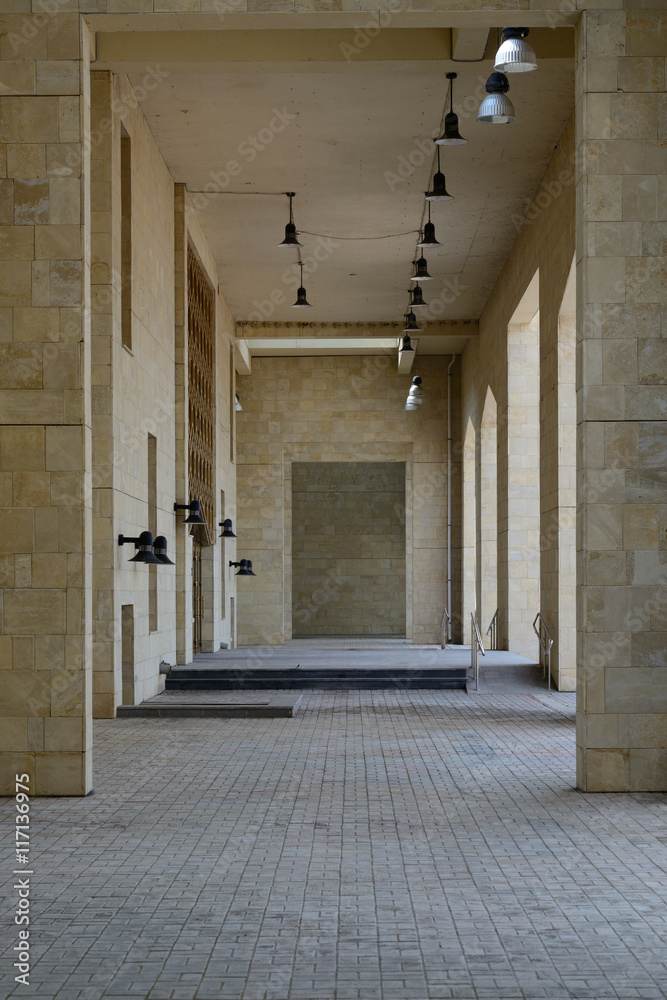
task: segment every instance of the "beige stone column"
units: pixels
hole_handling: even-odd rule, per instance
[[[667,339],[661,304],[667,300],[667,99],[664,94],[667,47],[667,10],[584,11],[577,31],[577,83],[578,167],[577,190],[578,368],[578,786],[587,791],[660,790],[667,788],[667,478]]]
[[[88,164],[89,103],[78,13],[3,15],[0,33],[1,80],[0,115],[0,489],[1,497],[0,570],[4,612],[0,640],[0,743],[2,794],[14,793],[14,773],[29,773],[31,792],[38,795],[81,795],[91,790],[91,686],[90,337],[87,254],[89,225]]]
[[[536,659],[537,644],[531,624],[539,607],[539,443],[538,437],[539,417],[538,364],[539,315],[530,323],[509,323],[507,337],[507,409],[498,406],[498,573],[499,647]]]

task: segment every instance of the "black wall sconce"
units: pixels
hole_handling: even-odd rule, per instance
[[[241,559],[240,562],[229,561],[229,567],[239,567],[238,572],[234,575],[251,575],[256,576],[252,569],[252,560]]]
[[[201,504],[199,500],[194,500],[189,504],[182,504],[174,503],[174,510],[176,513],[180,510],[188,510],[190,513],[183,523],[188,524],[197,524],[202,525],[207,523],[201,515]]]
[[[233,524],[232,519],[227,518],[218,524],[223,530],[219,538],[235,538],[237,537],[233,530]]]
[[[161,560],[153,553],[153,537],[152,533],[148,531],[144,531],[137,537],[129,537],[119,533],[118,540],[119,546],[129,543],[134,543],[135,547],[138,551],[135,556],[127,561],[132,562],[155,564],[160,564]]]
[[[163,564],[176,565],[167,555],[167,540],[165,536],[157,536],[154,541],[153,546],[153,552],[159,562]]]

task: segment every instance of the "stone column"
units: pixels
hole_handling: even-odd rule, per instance
[[[667,543],[665,512],[667,508],[667,332],[660,307],[667,299],[667,99],[664,94],[667,45],[667,10],[584,11],[577,30],[577,138],[578,428],[578,786],[585,791],[666,790],[667,781]]]
[[[33,795],[82,795],[91,790],[91,673],[90,348],[88,248],[88,135],[89,103],[78,13],[4,15],[0,32],[0,176],[0,491],[2,498],[2,530],[0,534],[0,572],[4,608],[0,639],[1,793],[13,793],[15,773],[28,773]]]

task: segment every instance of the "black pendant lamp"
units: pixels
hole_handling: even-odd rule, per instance
[[[460,136],[458,129],[458,116],[453,111],[453,80],[457,78],[457,73],[451,72],[445,75],[450,81],[450,110],[445,117],[445,125],[443,134],[434,140],[436,144],[441,145],[450,146],[466,144],[468,140]]]
[[[297,232],[293,217],[292,200],[295,196],[295,192],[287,192],[286,195],[289,199],[289,221],[285,228],[285,235],[284,240],[277,246],[284,247],[303,247],[297,238]]]
[[[428,273],[427,262],[424,256],[421,256],[420,258],[413,262],[415,269],[415,274],[411,277],[411,281],[419,282],[429,280],[433,280],[433,276]]]
[[[156,558],[160,563],[164,564],[175,565],[175,563],[167,556],[167,540],[165,536],[157,536],[154,541],[153,546],[153,551]]]
[[[416,353],[414,348],[412,346],[410,337],[406,334],[403,338],[402,345],[399,350],[399,354],[408,353]]]
[[[438,145],[437,150],[437,164],[438,168],[433,178],[433,187],[431,191],[427,192],[425,196],[427,201],[440,201],[451,200],[454,198],[446,191],[445,177],[440,168],[440,148]]]
[[[412,296],[410,304],[411,309],[417,307],[425,307],[429,305],[423,299],[422,290],[419,284],[418,284],[409,290]]]
[[[424,227],[423,233],[417,245],[419,248],[438,247],[442,245],[437,241],[435,233],[435,227],[430,218],[430,201],[428,204],[428,220]]]
[[[220,538],[235,538],[237,537],[233,530],[233,524],[232,519],[228,518],[221,521],[218,525],[224,529],[219,537]]]
[[[291,306],[294,308],[303,308],[307,307],[311,309],[312,305],[307,300],[306,295],[306,291],[303,285],[303,262],[298,262],[301,270],[301,285],[297,292],[297,301]]]
[[[422,330],[418,325],[416,316],[413,311],[409,311],[405,316],[405,326],[403,330],[404,333],[420,332]]]

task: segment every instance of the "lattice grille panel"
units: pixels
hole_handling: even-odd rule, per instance
[[[188,246],[187,266],[188,272],[188,359],[189,443],[188,454],[189,494],[190,500],[197,499],[201,502],[202,514],[213,534],[215,506],[213,487],[214,481],[214,344],[215,318],[214,291],[192,249]]]

